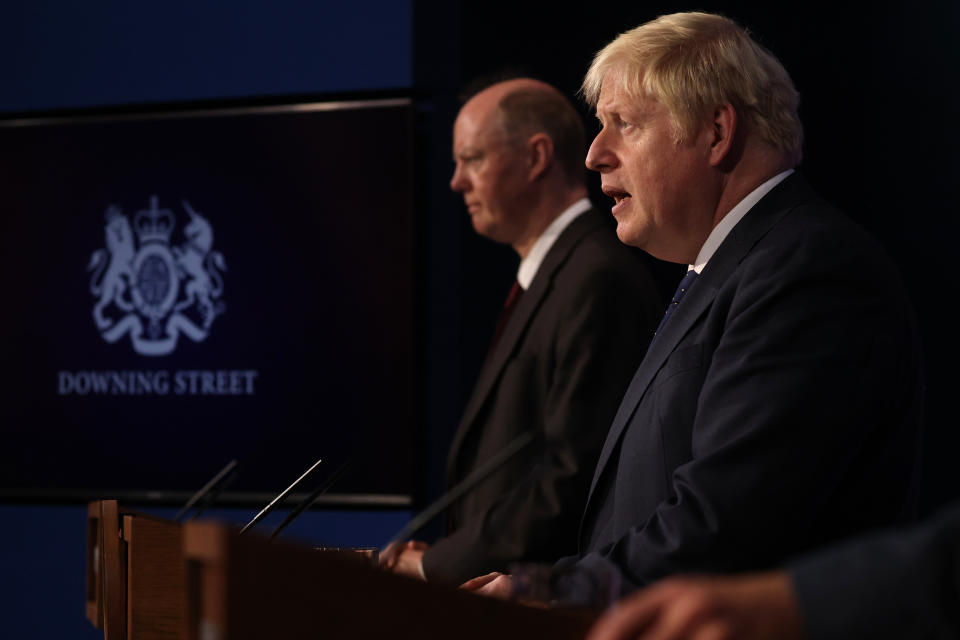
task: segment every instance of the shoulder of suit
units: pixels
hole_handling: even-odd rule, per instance
[[[788,209],[757,244],[761,247],[768,247],[785,254],[802,254],[816,253],[846,261],[863,261],[867,264],[891,262],[886,250],[872,233],[839,209],[826,201],[817,199],[801,202]]]

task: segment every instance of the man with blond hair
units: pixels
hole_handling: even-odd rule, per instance
[[[638,255],[618,242],[609,216],[593,209],[586,195],[584,161],[586,146],[582,120],[570,101],[554,88],[534,79],[520,78],[494,84],[473,96],[461,109],[454,126],[454,172],[449,186],[462,195],[475,231],[487,238],[511,246],[520,258],[517,277],[483,368],[454,437],[448,461],[447,486],[456,486],[507,448],[522,434],[533,435],[533,441],[453,504],[446,515],[446,535],[430,546],[418,541],[390,547],[383,555],[383,566],[406,575],[457,584],[484,571],[503,570],[516,561],[552,561],[575,551],[579,517],[606,428],[651,337],[663,308],[655,288]]]
[[[789,556],[872,527],[908,519],[913,513],[921,415],[922,380],[914,318],[898,275],[886,254],[864,231],[819,197],[794,169],[801,158],[802,128],[797,113],[798,95],[781,63],[730,19],[711,14],[687,13],[664,16],[624,33],[597,54],[582,86],[603,127],[588,152],[587,166],[601,174],[604,193],[613,198],[618,238],[661,259],[688,265],[688,272],[622,401],[602,449],[581,523],[578,555],[559,562],[552,584],[556,598],[599,604],[668,575],[698,571],[728,572],[772,567]],[[510,577],[485,576],[469,585],[497,595],[509,589]]]

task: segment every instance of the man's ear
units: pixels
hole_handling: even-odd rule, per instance
[[[544,175],[553,161],[554,147],[552,139],[546,133],[537,133],[529,137],[527,141],[528,159],[528,178],[532,181],[538,180]]]
[[[713,114],[710,153],[710,166],[721,166],[731,153],[738,128],[738,119],[737,112],[731,104],[726,103],[716,107]]]

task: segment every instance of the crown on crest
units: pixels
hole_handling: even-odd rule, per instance
[[[175,225],[175,220],[171,211],[167,209],[158,209],[158,197],[154,195],[150,197],[150,208],[138,211],[134,219],[134,227],[141,245],[152,242],[158,242],[169,243],[169,239]]]

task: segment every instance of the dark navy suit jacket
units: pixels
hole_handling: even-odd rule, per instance
[[[910,518],[913,514],[921,416],[922,380],[914,318],[895,268],[882,249],[855,224],[815,195],[800,174],[793,174],[765,195],[730,232],[651,345],[623,399],[600,454],[580,529],[580,558],[563,560],[558,567],[593,576],[589,584],[617,575],[621,594],[670,574],[699,571],[730,572],[774,566],[794,554],[865,529]],[[571,580],[573,594],[585,584]]]

